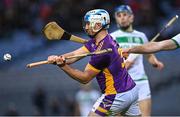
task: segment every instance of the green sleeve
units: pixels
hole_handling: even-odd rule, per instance
[[[175,39],[170,39],[176,44],[176,48],[180,48],[180,45],[178,43]]]

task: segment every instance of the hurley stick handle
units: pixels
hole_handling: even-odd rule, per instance
[[[41,65],[46,64],[48,64],[48,61],[38,61],[40,62],[36,62],[28,64],[27,65],[28,69],[29,68]]]
[[[174,16],[161,30],[159,31],[161,32],[159,32],[155,35],[151,41],[151,42],[156,40],[161,34],[163,32],[169,27],[178,19],[178,15]]]
[[[83,54],[71,56],[65,58],[65,59],[69,59],[83,57],[89,56],[102,54],[112,52],[112,49],[110,48],[106,49],[100,50],[99,51],[91,52]],[[30,68],[45,64],[49,64],[49,62],[47,61],[38,61],[40,62],[36,62],[28,64],[27,63],[27,68]]]
[[[84,44],[89,41],[87,40],[86,40],[77,36],[71,34],[70,40],[75,42]]]

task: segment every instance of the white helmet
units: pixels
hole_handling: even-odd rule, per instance
[[[110,18],[109,14],[106,10],[102,9],[96,9],[94,10],[89,11],[85,14],[84,19],[84,25],[85,23],[89,22],[92,29],[93,29],[96,23],[101,23],[102,25],[102,29],[108,29],[110,24]],[[82,26],[84,27],[85,25]]]

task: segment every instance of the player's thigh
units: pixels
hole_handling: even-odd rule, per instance
[[[133,89],[131,92],[131,102],[126,111],[122,112],[121,115],[132,116],[137,116],[141,115],[141,112],[139,107],[138,98],[138,89],[139,88],[135,87],[137,89]]]
[[[139,92],[138,90],[138,101],[149,99],[151,98],[151,93],[150,89],[149,82],[147,79],[146,81],[138,82],[136,82],[136,84],[138,88]]]
[[[141,115],[141,111],[140,110],[138,101],[137,100],[133,103],[132,103],[125,113],[121,114],[123,115],[130,116],[140,116]]]
[[[96,102],[93,106],[92,110],[90,111],[92,111],[91,114],[95,113],[100,116],[106,116],[110,115],[110,107],[112,106],[114,99],[116,95],[115,94],[111,95],[107,95],[103,94],[101,96]]]
[[[120,113],[124,112],[128,111],[128,110],[135,101],[137,101],[138,97],[138,92],[137,88],[133,88],[132,90],[122,93],[115,94],[111,95],[105,95],[103,94],[97,101],[94,105],[92,111],[93,112],[101,116],[106,116],[111,115],[115,116],[116,115],[120,115]],[[135,115],[139,115],[139,112],[141,111],[131,111],[131,113],[129,114]],[[139,110],[139,106],[137,106],[137,110]]]

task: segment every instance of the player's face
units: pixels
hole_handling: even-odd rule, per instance
[[[93,33],[92,29],[90,25],[90,22],[86,22],[85,27],[84,26],[85,32],[89,35],[93,35]]]
[[[89,35],[95,35],[98,30],[100,30],[101,26],[101,24],[100,23],[96,23],[93,28],[90,24],[90,22],[86,22],[85,27],[84,26],[85,32]]]
[[[123,28],[128,27],[133,23],[133,15],[126,12],[120,12],[116,14],[115,17],[116,21],[120,26],[121,27]]]

